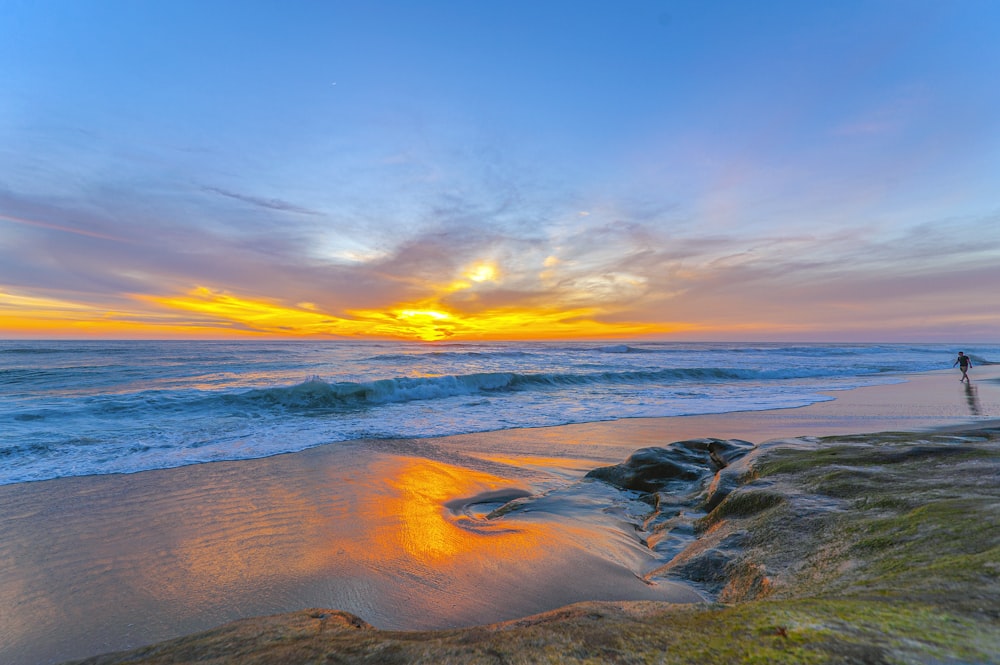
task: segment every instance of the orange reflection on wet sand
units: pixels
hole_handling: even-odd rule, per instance
[[[520,559],[536,558],[542,539],[536,527],[523,524],[514,527],[499,520],[489,520],[473,517],[461,510],[463,497],[474,503],[476,496],[510,487],[510,482],[489,474],[426,460],[407,460],[392,475],[386,476],[392,493],[381,506],[382,514],[376,521],[398,520],[398,529],[382,530],[379,545],[386,554],[401,550],[422,563],[437,566],[458,565],[467,558],[516,556]]]
[[[146,570],[144,577],[160,582],[149,586],[160,595],[174,593],[179,600],[191,595],[193,589],[247,589],[266,581],[286,580],[320,571],[325,563],[309,546],[310,541],[322,536],[323,506],[309,500],[294,489],[275,484],[266,484],[243,496],[236,494],[235,498],[221,504],[224,508],[222,515],[209,512],[190,514],[186,518],[199,524],[195,529],[186,528],[173,544],[171,555],[174,565],[162,570]],[[182,584],[168,578],[169,572],[184,579]],[[211,506],[217,510],[220,504]]]

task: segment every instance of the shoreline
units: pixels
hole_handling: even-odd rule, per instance
[[[343,442],[259,459],[209,463],[129,474],[75,477],[0,486],[0,503],[10,508],[0,522],[7,536],[0,546],[1,559],[12,562],[0,572],[0,622],[7,627],[3,659],[14,664],[55,662],[130,648],[210,628],[241,617],[273,614],[309,607],[332,607],[355,613],[376,627],[400,630],[456,628],[518,618],[581,601],[636,600],[699,601],[697,591],[682,586],[647,587],[637,576],[659,562],[624,536],[622,520],[606,512],[590,485],[560,504],[509,527],[490,529],[468,519],[470,511],[489,509],[471,499],[522,492],[534,495],[577,486],[587,470],[620,462],[638,448],[703,437],[744,439],[756,444],[775,439],[894,431],[967,430],[991,426],[1000,415],[1000,366],[974,367],[973,384],[967,390],[948,369],[904,376],[905,382],[830,393],[836,399],[794,409],[615,421],[418,439]]]
[[[719,603],[682,605],[639,601],[586,601],[514,620],[455,630],[392,631],[377,628],[355,615],[332,608],[315,608],[245,619],[152,646],[75,661],[74,665],[179,665],[192,662],[237,663],[357,663],[386,662],[429,665],[445,662],[491,665],[497,662],[564,663],[629,662],[746,664],[748,660],[778,664],[868,662],[1000,663],[1000,618],[995,601],[1000,591],[996,568],[1000,547],[1000,535],[994,527],[1000,489],[985,480],[1000,475],[1000,428],[983,428],[965,433],[895,433],[778,440],[740,455],[741,444],[700,441],[644,453],[679,461],[706,444],[726,459],[698,500],[713,505],[694,524],[695,540],[652,577],[695,579],[719,589]],[[652,535],[674,532],[680,525],[665,508],[677,499],[673,477],[649,476],[664,472],[633,461],[602,472],[609,482],[654,481],[645,490],[654,514],[638,528]]]
[[[662,441],[662,431],[676,432],[677,440],[710,436],[718,438],[741,438],[758,443],[773,438],[932,429],[956,426],[965,428],[969,423],[988,422],[974,412],[982,409],[977,395],[967,392],[961,397],[939,393],[935,397],[928,396],[927,385],[942,386],[941,377],[957,370],[942,369],[904,374],[889,374],[900,379],[893,383],[818,392],[831,399],[801,406],[716,413],[621,418],[615,419],[430,436],[343,440],[320,444],[301,449],[275,452],[256,457],[202,461],[172,466],[99,474],[88,474],[3,483],[0,487],[74,479],[161,472],[209,464],[250,463],[339,446],[347,446],[368,441],[469,441],[481,438],[531,437],[531,433],[542,432],[541,439],[554,440],[564,437],[543,434],[549,430],[583,431],[594,430],[601,435],[605,429],[622,429],[637,439]],[[1000,384],[1000,363],[976,367],[978,381]],[[894,400],[877,399],[887,395],[898,396]],[[862,424],[875,429],[856,430]],[[1000,412],[993,410],[993,414],[1000,420]],[[978,382],[971,388],[978,392]]]
[[[968,384],[958,383],[958,370],[939,370],[900,375],[901,382],[822,393],[834,399],[798,407],[760,411],[741,411],[724,413],[624,419],[453,435],[439,438],[482,447],[484,441],[498,445],[507,440],[534,439],[552,443],[583,439],[607,441],[616,437],[628,439],[629,445],[608,445],[625,453],[619,457],[602,457],[600,462],[618,462],[637,448],[696,438],[743,439],[757,444],[773,439],[875,433],[895,431],[925,431],[953,428],[966,429],[991,426],[1000,422],[1000,365],[979,366],[970,397]]]

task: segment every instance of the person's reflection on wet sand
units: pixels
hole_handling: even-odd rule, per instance
[[[975,416],[981,415],[981,410],[976,387],[972,386],[971,382],[965,384],[965,392],[967,401],[971,414]]]

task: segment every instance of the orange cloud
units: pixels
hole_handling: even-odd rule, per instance
[[[0,292],[0,329],[13,335],[139,337],[208,337],[219,338],[241,336],[294,337],[306,336],[391,338],[430,341],[449,339],[485,340],[636,336],[670,332],[666,326],[655,324],[599,321],[600,312],[597,308],[549,309],[522,309],[511,307],[468,313],[445,307],[434,299],[413,303],[402,303],[384,310],[358,310],[335,315],[324,312],[315,303],[302,303],[292,306],[262,298],[255,298],[199,287],[183,295],[162,296],[143,294],[132,295],[129,300],[141,306],[132,308],[106,309],[89,304]]]

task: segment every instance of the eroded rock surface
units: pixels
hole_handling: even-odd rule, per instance
[[[590,471],[585,477],[602,480],[622,489],[651,493],[662,491],[688,492],[699,489],[698,483],[711,476],[751,450],[755,445],[745,441],[706,438],[676,442],[667,447],[651,447],[638,450],[623,463]]]
[[[676,442],[666,447],[651,447],[638,450],[621,464],[595,469],[587,474],[587,478],[602,481],[624,490],[642,493],[641,499],[651,506],[651,510],[636,526],[637,535],[647,547],[663,559],[664,564],[645,576],[647,580],[668,575],[692,583],[707,594],[717,594],[725,585],[725,568],[735,555],[734,540],[710,545],[708,537],[695,544],[698,533],[697,523],[731,493],[745,472],[744,465],[733,465],[756,447],[748,441],[705,438]]]

